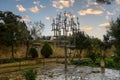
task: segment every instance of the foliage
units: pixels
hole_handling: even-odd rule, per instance
[[[33,58],[37,58],[38,57],[38,53],[36,49],[34,48],[30,48],[29,53],[32,57]]]
[[[75,65],[86,65],[86,66],[91,63],[91,60],[88,59],[84,60],[72,61],[71,63]]]
[[[80,31],[77,33],[76,34],[76,40],[75,41],[76,49],[78,49],[80,54],[82,53],[82,50],[87,49],[89,49],[91,45],[91,44],[88,34],[87,36],[84,32]]]
[[[28,57],[26,58],[17,58],[11,59],[13,58],[9,59],[8,58],[4,59],[0,59],[0,64],[9,63],[17,62],[21,61],[30,60],[34,60],[32,58]]]
[[[31,22],[28,24],[32,25],[31,34],[35,40],[41,36],[43,30],[45,25],[40,21],[37,21],[33,23]]]
[[[35,79],[37,75],[37,71],[35,69],[31,68],[29,69],[27,69],[22,71],[22,75],[24,76],[26,80],[35,80]]]
[[[111,40],[116,49],[116,55],[120,57],[120,15],[115,21],[111,21],[110,28],[108,31],[109,36],[110,34]]]
[[[114,62],[119,63],[120,61],[120,57],[118,56],[116,56],[113,58]]]
[[[97,53],[100,53],[103,45],[102,46],[102,41],[100,39],[92,37],[91,40],[91,50],[90,48],[91,52]]]
[[[96,62],[91,61],[91,59],[89,59],[77,60],[71,61],[71,64],[75,65],[86,66],[99,67],[100,67],[100,60],[102,60],[98,58],[97,57]],[[105,66],[106,68],[119,69],[120,71],[120,63],[116,63],[114,60],[114,57],[110,57],[112,58],[106,58],[105,61]]]
[[[47,58],[54,53],[53,52],[53,51],[51,47],[48,43],[45,43],[42,48],[41,51],[42,56],[46,58]]]
[[[94,62],[95,62],[97,58],[97,54],[93,52],[91,52],[87,54],[88,59],[89,58]]]
[[[16,15],[13,13],[9,11],[4,11],[6,12],[0,11],[0,37],[1,35],[0,40],[0,45],[3,46],[3,45],[9,47],[7,46],[11,46],[12,56],[13,58],[14,56],[14,51],[15,53],[14,48],[14,47],[20,44],[22,44],[26,43],[27,40],[29,40],[30,34],[30,33],[27,29],[27,27],[24,21],[21,20],[21,16],[17,15]]]

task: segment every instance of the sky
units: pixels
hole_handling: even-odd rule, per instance
[[[96,0],[0,0],[0,10],[3,11],[12,11],[14,14],[22,16],[22,20],[23,20],[27,23],[31,22],[40,21],[40,20],[45,24],[45,28],[42,34],[42,35],[49,36],[53,35],[52,28],[52,26],[51,26],[53,18],[55,18],[60,12],[64,13],[64,11],[69,12],[71,12],[75,17],[79,17],[80,29],[81,30],[86,32],[89,36],[93,36],[99,38],[99,39],[103,39],[103,35],[105,35],[107,30],[109,29],[111,19],[112,20],[116,20],[117,16],[118,18],[120,14],[120,0],[111,0],[113,1],[112,3],[108,5],[109,4],[99,4],[94,1]],[[30,28],[31,28],[31,26],[27,26]]]

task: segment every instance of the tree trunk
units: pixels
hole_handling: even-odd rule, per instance
[[[14,58],[14,48],[13,37],[13,33],[11,31],[11,48],[12,54],[12,58]]]
[[[12,43],[12,58],[14,58],[14,47]]]
[[[80,48],[79,53],[79,59],[80,61],[82,51]]]

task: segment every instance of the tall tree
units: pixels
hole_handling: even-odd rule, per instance
[[[102,47],[103,43],[100,39],[92,37],[91,40],[91,52],[93,52],[97,54],[100,54],[102,50]]]
[[[87,34],[86,36],[85,33],[81,31],[79,31],[76,35],[75,46],[76,44],[76,49],[79,50],[80,58],[81,56],[82,51],[89,48],[90,46],[90,41]]]
[[[101,47],[103,51],[102,54],[103,59],[105,56],[105,52],[106,50],[111,48],[110,36],[107,34],[105,35],[103,35],[103,41]]]
[[[109,34],[113,44],[115,46],[116,50],[116,55],[120,57],[120,15],[115,21],[111,21],[110,28],[108,31],[108,35]]]
[[[16,15],[9,11],[3,12],[4,11],[0,11],[0,22],[1,20],[0,27],[0,34],[2,37],[0,39],[2,42],[0,42],[0,44],[7,46],[11,46],[12,56],[14,59],[14,46],[18,44],[20,44],[24,42],[26,37],[24,36],[28,34],[29,36],[29,32],[26,27],[28,26],[25,26],[25,23],[21,21],[21,16]]]
[[[30,23],[31,27],[32,25],[31,34],[35,40],[40,37],[45,26],[41,21],[36,21],[38,22]]]
[[[4,22],[3,26],[2,26],[2,29],[4,27],[7,30],[4,32],[5,34],[3,34],[3,37],[5,35],[6,37],[8,37],[8,40],[7,41],[8,43],[7,44],[8,46],[11,46],[12,56],[14,58],[13,52],[14,53],[14,44],[16,40],[16,33],[17,33],[17,23],[18,23],[18,19],[20,19],[20,16],[15,15],[12,12],[6,11],[6,12],[1,12],[0,19]],[[7,33],[7,34],[6,33]],[[5,34],[6,34],[6,35]],[[4,39],[5,39],[5,38]],[[6,39],[7,39],[7,38]]]

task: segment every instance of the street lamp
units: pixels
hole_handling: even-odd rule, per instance
[[[77,19],[76,23],[74,19],[76,18],[76,17],[70,13],[67,13],[65,10],[64,14],[61,13],[57,15],[58,16],[54,19],[53,20],[52,27],[52,31],[54,31],[54,36],[56,39],[56,45],[60,47],[64,47],[64,52],[65,66],[65,71],[67,71],[67,48],[74,47],[75,47],[75,35],[79,30],[79,26],[80,26],[79,22],[79,18],[77,17],[76,21]],[[72,35],[72,39],[73,37],[74,43],[72,44],[68,44],[69,42],[68,38],[70,35],[69,36],[70,32]],[[62,44],[61,43],[61,42],[65,44],[64,45]]]

